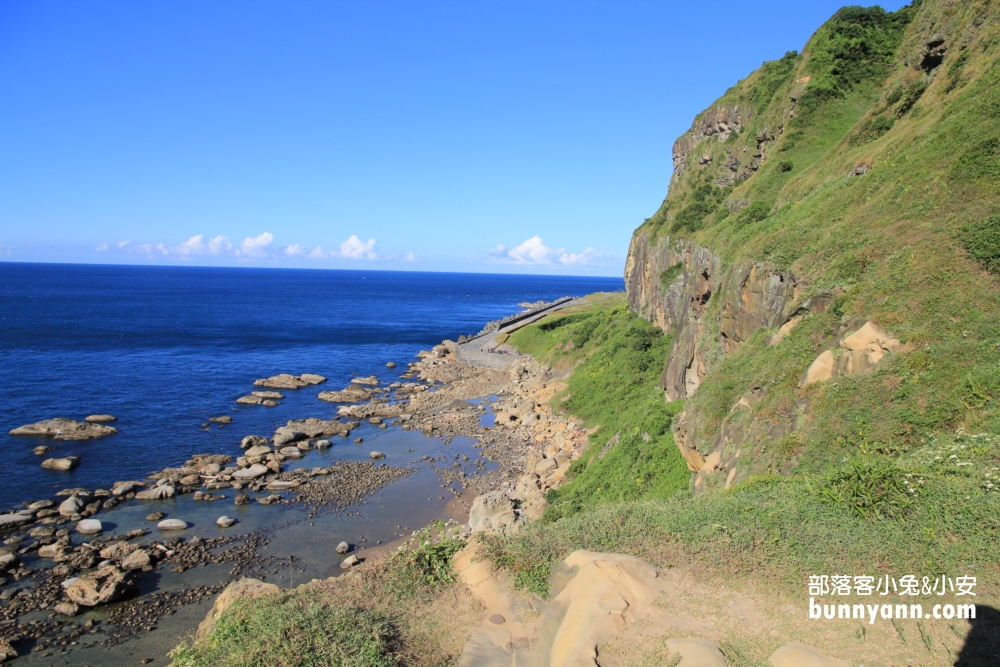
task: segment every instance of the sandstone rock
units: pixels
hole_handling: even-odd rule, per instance
[[[248,435],[241,440],[240,447],[246,449],[261,446],[267,446],[271,442],[267,438],[257,435]]]
[[[111,560],[121,560],[129,555],[139,549],[138,545],[123,541],[115,541],[100,550],[99,554],[101,558]]]
[[[220,465],[216,463],[211,463],[199,469],[200,474],[208,476],[215,476],[219,475],[222,469]]]
[[[376,460],[380,459],[385,458],[385,454],[382,453],[378,451],[372,451],[370,454],[370,458]]]
[[[52,609],[55,613],[67,616],[75,616],[80,612],[80,607],[76,603],[70,602],[62,602],[55,605]]]
[[[10,431],[10,435],[43,435],[50,436],[57,440],[87,440],[92,438],[103,437],[117,433],[117,429],[101,424],[83,422],[62,418],[54,418],[16,428]]]
[[[47,509],[55,507],[55,502],[50,499],[43,499],[45,500],[36,501],[30,504],[28,507],[29,510],[40,510]]]
[[[773,667],[851,667],[851,663],[847,661],[825,657],[819,651],[806,645],[795,643],[789,643],[779,648],[769,657],[769,661]]]
[[[141,500],[153,500],[175,496],[176,490],[174,486],[170,484],[159,484],[149,489],[136,493],[135,498]]]
[[[101,521],[94,519],[86,519],[79,522],[76,527],[77,532],[84,534],[98,534],[103,532],[103,526]]]
[[[0,570],[8,570],[13,568],[19,564],[20,560],[17,554],[9,553],[0,554]]]
[[[276,503],[281,500],[281,496],[276,494],[270,494],[270,495],[263,497],[258,498],[257,501],[260,504],[264,505],[268,505]]]
[[[0,638],[0,662],[3,662],[17,658],[18,654],[17,652],[6,639]]]
[[[71,496],[61,503],[58,510],[60,515],[70,517],[80,512],[83,508],[85,504],[77,495]]]
[[[238,494],[234,500],[234,504],[238,506],[243,505],[250,505],[250,497],[246,494]]]
[[[161,521],[157,524],[157,528],[161,530],[182,530],[188,528],[188,524],[184,521],[177,519],[166,519]]]
[[[234,479],[243,480],[255,479],[268,473],[269,469],[265,465],[255,464],[248,468],[236,471],[232,475]]]
[[[281,428],[277,429],[274,438],[275,447],[280,447],[304,438],[309,437],[305,434],[282,426]]]
[[[92,607],[114,601],[120,597],[132,587],[135,579],[111,564],[88,574],[82,575],[66,588],[66,595],[75,603],[82,606]]]
[[[199,624],[196,637],[201,638],[206,636],[212,631],[219,616],[238,599],[255,597],[271,593],[277,593],[280,589],[276,585],[262,582],[256,579],[248,578],[243,578],[227,585],[223,591],[216,599],[212,607],[206,615],[204,620]]]
[[[220,527],[225,528],[233,526],[236,522],[236,520],[230,517],[226,516],[222,516],[217,519],[216,524]]]
[[[280,453],[285,456],[291,458],[300,458],[303,456],[303,452],[297,447],[285,447],[280,450]]]
[[[137,550],[124,557],[121,561],[121,568],[126,571],[131,571],[140,570],[152,564],[150,556],[146,551],[141,550]]]
[[[667,654],[665,659],[669,660],[679,656],[681,660],[676,667],[729,667],[725,657],[716,643],[707,640],[687,639],[671,639],[666,642]]]
[[[341,541],[336,547],[336,553],[342,555],[347,554],[350,550],[350,545],[345,541]]]
[[[230,424],[232,421],[232,417],[227,415],[222,415],[224,416],[210,417],[208,421],[221,424]]]
[[[859,329],[841,339],[836,353],[832,350],[826,350],[819,355],[805,372],[800,382],[800,387],[804,387],[839,376],[849,376],[869,373],[888,352],[894,352],[902,349],[902,343],[869,320]]]
[[[373,376],[353,378],[351,381],[352,384],[374,386],[378,385],[379,381],[376,376],[372,375]]]
[[[339,566],[343,569],[349,569],[354,566],[360,563],[360,561],[357,556],[352,554],[343,560]]]
[[[319,399],[327,402],[338,403],[355,403],[369,400],[373,396],[373,392],[370,390],[358,385],[351,385],[341,391],[327,391],[321,392],[318,396]]]
[[[476,497],[471,508],[469,518],[469,525],[473,532],[495,531],[512,535],[521,525],[514,510],[514,503],[501,491],[493,491]]]
[[[272,451],[270,447],[265,445],[259,445],[250,448],[245,451],[245,456],[249,457],[256,456],[264,456]]]
[[[535,466],[534,472],[543,476],[557,468],[558,466],[554,459],[549,458],[543,459]]]
[[[255,380],[254,385],[257,386],[279,389],[298,389],[302,387],[318,384],[326,381],[325,377],[319,375],[309,374],[304,374],[297,376],[286,374],[281,374],[267,378]]]
[[[196,485],[200,484],[201,480],[199,475],[190,475],[180,478],[179,483],[183,486],[189,486]]]
[[[31,514],[23,513],[13,513],[11,514],[0,514],[0,531],[7,530],[25,525],[34,521],[34,516]]]
[[[304,438],[314,438],[322,436],[337,435],[347,435],[351,429],[356,428],[359,424],[355,422],[344,423],[333,419],[329,420],[325,420],[313,418],[299,420],[291,420],[286,423],[282,430],[301,435],[295,439],[300,440]]]
[[[318,440],[315,444],[318,449],[326,449],[331,447],[332,443],[328,440]]]
[[[111,494],[116,497],[120,497],[145,486],[145,482],[133,481],[118,481],[112,486]]]
[[[46,459],[41,463],[41,467],[46,469],[60,471],[68,471],[77,467],[80,462],[80,457],[70,456],[68,457],[54,458]]]
[[[159,521],[163,519],[166,515],[162,512],[155,512],[148,514],[145,518],[145,520],[150,521]]]
[[[39,456],[43,456],[49,452],[50,452],[52,448],[44,445],[41,445],[34,448],[33,451],[34,455]]]
[[[391,369],[396,367],[396,363],[391,361],[386,363],[386,368],[387,368]]]
[[[115,422],[117,421],[117,418],[111,415],[103,414],[96,414],[85,417],[85,422],[99,424]]]

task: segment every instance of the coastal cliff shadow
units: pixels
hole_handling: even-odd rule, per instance
[[[970,629],[963,646],[954,663],[954,667],[995,667],[1000,664],[1000,611],[992,607],[984,605],[976,605],[976,618],[968,620]]]

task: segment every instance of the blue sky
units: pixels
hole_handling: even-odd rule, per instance
[[[225,1],[61,2],[0,0],[0,260],[14,261],[284,266],[400,269],[620,275],[632,230],[655,211],[667,192],[672,141],[689,127],[694,115],[763,62],[801,48],[812,32],[841,5],[837,2],[749,1],[721,6],[690,2],[281,2]],[[891,11],[905,3],[881,3]]]

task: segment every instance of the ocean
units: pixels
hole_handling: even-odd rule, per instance
[[[0,493],[0,509],[7,509],[69,487],[108,488],[116,480],[143,479],[152,471],[181,464],[194,453],[240,454],[239,442],[247,434],[269,435],[289,419],[335,416],[336,406],[317,400],[319,390],[343,388],[354,376],[375,374],[385,382],[396,380],[419,350],[477,331],[488,321],[519,311],[517,303],[624,289],[622,278],[331,270],[78,265],[0,263],[0,369],[2,404],[0,431],[5,467]],[[99,412],[118,416],[118,435],[82,442],[54,442],[46,438],[9,436],[9,429],[52,417],[82,418]],[[317,373],[329,379],[324,385],[288,391],[278,407],[238,406],[234,399],[253,390],[254,379],[282,373]],[[54,448],[48,456],[80,456],[82,465],[70,472],[44,471],[32,450],[41,443]],[[232,415],[231,425],[208,424],[208,417]],[[384,366],[390,360],[398,365],[391,371]]]

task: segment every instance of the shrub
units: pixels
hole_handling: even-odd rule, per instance
[[[740,212],[736,219],[737,224],[741,226],[752,223],[760,222],[768,217],[773,206],[773,202],[761,201],[759,200],[752,203]]]
[[[920,81],[905,88],[900,99],[895,111],[898,118],[902,118],[907,112],[909,112],[927,89],[927,83],[924,81]]]
[[[892,116],[880,115],[865,120],[854,134],[850,138],[849,143],[854,146],[860,146],[875,140],[889,132],[896,121]]]
[[[661,271],[660,282],[661,288],[665,289],[671,285],[683,272],[684,267],[683,263],[679,262]]]
[[[814,487],[821,499],[846,507],[859,517],[867,518],[900,517],[913,503],[905,482],[904,473],[890,461],[849,455],[846,469],[835,471],[829,474],[822,484]]]
[[[780,172],[790,172],[794,167],[794,163],[790,161],[780,161],[778,164],[778,168]]]
[[[695,232],[702,228],[706,217],[715,212],[718,207],[715,203],[706,201],[696,201],[684,207],[675,217],[672,228],[675,231]]]
[[[971,257],[983,265],[986,270],[1000,276],[1000,213],[964,227],[962,231],[961,242]]]

